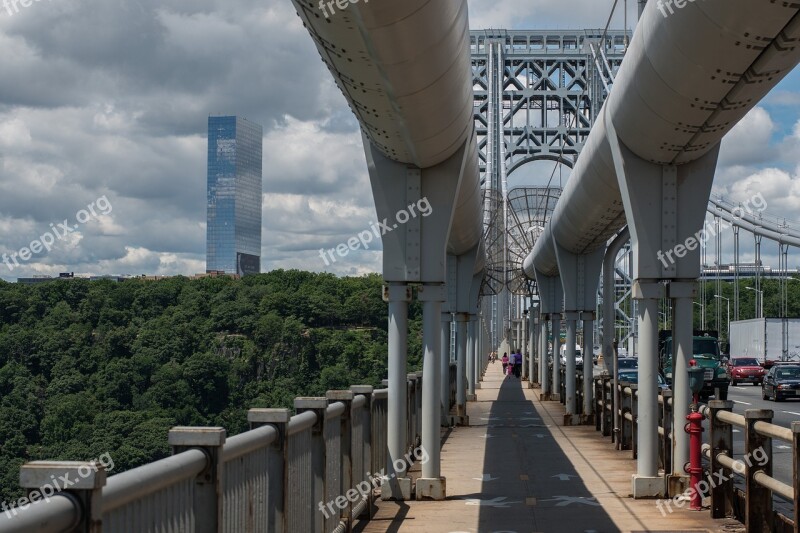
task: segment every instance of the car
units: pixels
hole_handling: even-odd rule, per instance
[[[765,400],[770,399],[777,402],[790,398],[800,397],[800,364],[775,364],[767,373],[762,382],[762,398]]]
[[[638,369],[638,359],[633,357],[619,357],[617,364],[617,370],[621,371],[624,369]]]
[[[576,345],[575,358],[577,368],[582,368],[583,364],[583,357],[581,347]],[[566,367],[566,346],[562,344],[561,349],[560,363],[562,367]]]
[[[618,381],[623,382],[638,383],[638,369],[625,369],[618,372]],[[657,373],[658,386],[660,391],[668,390],[670,388],[665,379],[660,373]]]
[[[766,373],[766,371],[755,358],[733,358],[730,362],[729,368],[730,370],[730,381],[732,386],[736,386],[740,383],[751,383],[754,385],[760,385]]]

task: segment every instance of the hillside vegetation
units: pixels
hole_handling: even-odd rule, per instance
[[[350,279],[296,271],[277,271],[240,280],[221,278],[194,280],[179,277],[155,282],[132,280],[121,282],[58,281],[29,286],[0,282],[0,500],[11,501],[22,494],[18,487],[19,466],[25,461],[43,459],[88,460],[109,452],[114,461],[116,473],[169,455],[167,432],[174,425],[224,426],[230,436],[246,429],[246,411],[252,407],[292,407],[293,397],[323,395],[325,391],[362,383],[376,385],[386,376],[387,324],[386,304],[381,300],[381,277],[374,275]],[[420,368],[419,307],[413,303],[410,310],[409,371]]]

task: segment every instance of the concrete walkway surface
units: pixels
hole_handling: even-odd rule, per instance
[[[630,497],[632,476],[636,466],[630,451],[618,451],[591,426],[562,427],[564,408],[559,402],[540,402],[528,383],[501,375],[500,361],[490,366],[475,401],[468,405],[470,426],[443,430],[442,471],[447,481],[447,501],[377,502],[373,520],[356,523],[357,532],[527,533],[698,532],[744,532],[744,527],[735,520],[711,520],[709,511],[694,512],[672,506],[672,514],[665,506],[660,512],[655,500],[634,500]]]

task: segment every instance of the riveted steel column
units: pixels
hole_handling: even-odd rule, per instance
[[[475,326],[474,315],[470,314],[467,323],[467,351],[466,362],[467,388],[466,397],[468,402],[475,401],[475,386],[476,364],[476,353],[477,349],[476,344]]]
[[[462,313],[457,313],[456,317],[457,331],[456,335],[457,349],[457,403],[456,410],[460,425],[468,425],[468,419],[466,411],[466,369],[467,347],[467,328],[468,314]]]
[[[422,448],[426,453],[428,460],[422,463],[422,476],[416,483],[416,499],[430,499],[441,500],[445,498],[444,478],[441,477],[440,436],[440,391],[441,381],[440,377],[441,367],[440,359],[442,355],[441,330],[441,305],[446,299],[444,285],[424,285],[417,295],[423,305],[423,348],[424,352],[422,390]]]
[[[407,367],[408,305],[411,298],[410,289],[405,283],[391,283],[384,288],[384,299],[389,303],[388,334],[388,385],[387,428],[387,443],[388,451],[386,469],[387,480],[382,486],[382,499],[394,499],[398,500],[411,499],[411,485],[405,470],[398,472],[394,471],[394,465],[403,462],[407,449],[407,423],[409,416],[407,405],[408,398]]]
[[[569,311],[564,314],[566,325],[567,334],[566,338],[565,355],[566,366],[565,373],[565,387],[566,397],[564,398],[566,411],[564,417],[564,425],[571,425],[576,411],[576,334],[577,320],[580,316],[578,312]],[[560,355],[554,356],[560,359]]]
[[[685,431],[679,430],[685,425],[692,401],[691,392],[689,388],[688,363],[693,353],[693,302],[696,291],[696,282],[671,282],[668,287],[669,295],[673,302],[674,313],[673,322],[673,354],[666,354],[673,357],[673,427],[679,429],[673,432],[672,447],[672,471],[669,480],[669,494],[678,494],[688,487],[688,479],[683,468],[689,460],[689,436]]]
[[[561,312],[555,312],[551,315],[552,331],[552,346],[553,360],[552,383],[551,399],[558,401],[560,398],[561,380],[560,371],[560,341],[561,319]]]
[[[587,424],[593,423],[594,409],[595,404],[594,397],[593,352],[594,312],[582,312],[581,317],[583,324],[583,345],[582,349],[583,359],[583,406],[582,423]]]
[[[442,426],[449,426],[449,413],[450,409],[449,386],[449,372],[450,362],[451,338],[452,314],[448,312],[441,314],[441,339],[442,351],[440,359],[441,366],[440,377],[441,388],[440,393],[441,413],[440,422]]]
[[[657,383],[658,361],[658,321],[659,303],[665,292],[663,284],[656,282],[643,282],[636,280],[633,289],[633,296],[638,302],[639,319],[638,368],[638,400],[636,404],[637,420],[636,434],[637,474],[633,476],[633,498],[654,497],[663,496],[665,492],[665,481],[658,474],[658,388]]]

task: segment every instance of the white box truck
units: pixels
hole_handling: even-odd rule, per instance
[[[763,363],[769,361],[800,361],[800,318],[757,318],[749,320],[734,321],[730,323],[729,337],[730,341],[730,358],[753,357]],[[784,355],[784,330],[785,330],[787,338]]]

